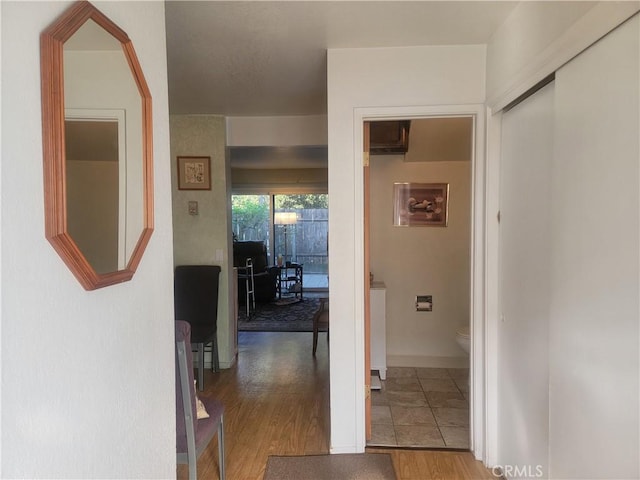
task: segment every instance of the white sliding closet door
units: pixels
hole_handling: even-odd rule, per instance
[[[511,469],[505,477],[536,477],[564,479],[638,478],[640,474],[640,54],[640,18],[636,15],[563,66],[555,75],[555,81],[503,115],[501,155],[500,294],[501,320],[498,326],[498,442],[497,463]]]
[[[501,298],[502,318],[498,328],[499,362],[499,434],[498,457],[501,465],[527,467],[530,474],[543,473],[546,478],[548,467],[548,338],[550,255],[550,228],[553,205],[551,193],[553,149],[553,128],[554,86],[552,82],[503,115],[500,205],[501,220],[500,225]],[[504,472],[509,479],[514,473]]]
[[[553,478],[639,478],[639,317],[639,256],[640,74],[640,23],[637,15],[557,71],[555,94],[555,153],[553,177],[552,294],[550,313],[550,470]]]

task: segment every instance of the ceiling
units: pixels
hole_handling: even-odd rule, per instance
[[[518,2],[499,1],[276,1],[187,1],[167,0],[166,17],[170,113],[175,114],[215,114],[229,116],[264,116],[326,114],[326,50],[331,48],[382,47],[475,44],[487,43],[492,34],[503,22]]]

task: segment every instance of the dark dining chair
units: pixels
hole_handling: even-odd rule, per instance
[[[204,397],[198,400],[194,385],[193,369],[190,333],[191,329],[189,323],[182,321],[175,321],[176,359],[176,374],[176,445],[177,463],[189,465],[189,480],[197,480],[197,460],[217,433],[218,437],[219,472],[220,480],[225,480],[224,441],[224,405],[216,399]],[[197,401],[201,401],[208,416],[204,418],[198,418],[197,411]]]
[[[313,356],[315,356],[317,348],[318,333],[321,328],[322,323],[326,328],[327,336],[327,340],[329,340],[329,319],[328,298],[320,298],[320,304],[318,309],[314,315],[312,324],[313,336]]]
[[[219,371],[219,362],[217,336],[217,319],[219,278],[222,267],[211,265],[183,265],[175,267],[174,282],[174,297],[175,319],[187,321],[191,327],[191,344],[197,348],[198,376],[198,388],[202,391],[204,387],[204,354],[205,346],[211,344],[212,360],[212,371]]]

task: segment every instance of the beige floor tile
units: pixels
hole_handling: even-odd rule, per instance
[[[387,378],[384,387],[387,392],[392,391],[405,391],[422,392],[422,387],[418,378],[414,377],[398,377],[394,378]]]
[[[391,378],[404,377],[416,377],[416,369],[412,367],[389,367],[387,370],[387,379]]]
[[[469,429],[466,427],[440,427],[440,430],[445,442],[445,446],[453,448],[469,448]]]
[[[367,443],[370,445],[397,446],[398,445],[394,428],[392,425],[372,425],[372,431],[371,440]]]
[[[420,407],[427,407],[428,405],[424,393],[420,392],[386,392],[387,398],[390,406]]]
[[[448,369],[444,368],[416,368],[416,371],[418,378],[450,378],[449,374]]]
[[[454,380],[457,386],[460,390],[462,392],[468,392],[469,390],[469,380],[466,378],[456,378]]]
[[[450,376],[455,379],[461,378],[465,378],[465,379],[469,377],[469,369],[467,368],[449,368],[447,370]]]
[[[392,425],[393,423],[390,407],[386,406],[372,405],[371,410],[371,421],[372,425]]]
[[[437,425],[431,409],[427,407],[410,407],[394,406],[390,408],[394,426],[408,426],[412,425],[431,426],[435,427]]]
[[[372,392],[372,440],[367,444],[376,445],[434,448],[440,447],[469,448],[469,424],[468,387],[469,369],[420,368],[392,367],[387,370],[387,379],[382,382],[382,390]]]
[[[430,391],[451,392],[458,392],[459,390],[456,384],[453,379],[447,378],[421,378],[420,382],[424,391],[426,392]]]
[[[396,436],[398,446],[432,447],[444,447],[445,445],[444,441],[437,427],[421,426],[396,426]]]
[[[445,392],[429,391],[425,393],[430,407],[434,408],[438,407],[459,408],[463,408],[468,409],[469,407],[468,402],[461,392]]]
[[[432,410],[437,422],[438,426],[443,427],[469,427],[469,409],[449,408],[433,408]]]
[[[382,391],[372,391],[371,394],[371,404],[374,405],[381,405],[379,406],[389,405],[389,403],[387,397],[386,392]]]

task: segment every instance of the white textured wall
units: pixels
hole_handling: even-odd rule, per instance
[[[359,451],[364,448],[364,418],[360,416],[364,403],[363,391],[364,379],[362,322],[362,306],[355,303],[363,297],[357,286],[362,284],[363,272],[359,267],[358,258],[362,258],[362,225],[355,222],[363,203],[354,196],[354,190],[360,183],[362,165],[356,164],[354,159],[355,145],[361,145],[362,138],[355,138],[354,107],[396,107],[465,104],[476,104],[484,102],[485,46],[433,47],[350,49],[329,49],[328,54],[328,108],[330,232],[329,259],[331,267],[330,292],[332,314],[331,357],[332,370],[331,375],[331,448],[333,452]]]
[[[131,36],[153,97],[155,213],[155,231],[132,281],[90,292],[84,290],[44,237],[44,216],[40,88],[40,33],[72,2],[2,2],[2,288],[2,478],[170,478],[175,476],[175,433],[171,207],[164,2],[100,2],[96,5]]]
[[[456,342],[456,328],[469,324],[470,290],[471,162],[404,162],[402,156],[395,155],[371,156],[371,269],[377,280],[384,281],[386,286],[387,338],[388,365],[435,366],[456,366],[456,360],[468,365],[468,357]],[[393,225],[393,196],[394,182],[449,183],[449,219],[447,227],[398,227]],[[416,312],[415,307],[415,295],[432,295],[434,303],[433,312]]]
[[[173,180],[174,265],[187,265],[200,264],[221,266],[219,289],[218,320],[218,336],[219,356],[221,367],[228,368],[234,361],[235,354],[232,323],[233,307],[230,281],[233,264],[231,246],[230,168],[226,158],[225,131],[225,118],[218,116],[196,115],[171,115],[171,169]],[[211,190],[177,190],[177,156],[211,156]],[[188,201],[198,201],[199,214],[195,216],[188,214]],[[205,362],[210,364],[210,358],[207,354]]]
[[[640,151],[640,18],[636,17],[613,32],[560,70],[556,77],[554,164],[552,189],[552,261],[550,319],[550,471],[553,478],[638,478],[640,457],[640,401],[639,335],[640,303],[639,229],[640,225],[639,165]]]

